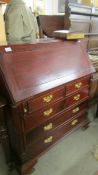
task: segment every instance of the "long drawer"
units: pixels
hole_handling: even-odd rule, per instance
[[[70,132],[74,129],[86,124],[87,122],[88,124],[88,118],[87,120],[86,114],[81,115],[77,116],[74,117],[66,123],[65,123],[59,127],[57,128],[53,131],[48,134],[46,135],[48,136],[44,136],[38,139],[36,135],[36,138],[33,142],[33,138],[27,147],[27,151],[26,149],[27,154],[29,154],[34,157],[42,153],[43,152],[52,145],[58,140],[64,136],[66,134]]]
[[[50,119],[55,115],[61,111],[64,110],[64,100],[60,100],[62,101],[57,102],[52,105],[51,104],[37,111],[33,112],[34,113],[27,115],[29,116],[23,117],[25,129],[27,131],[31,130],[31,129],[36,127],[40,125],[40,124],[45,122]]]
[[[57,114],[58,115],[51,116],[51,114],[48,116],[41,115],[39,112],[37,116],[36,114],[35,117],[33,113],[32,116],[26,117],[24,120],[24,128],[25,132],[28,132],[33,129],[42,124],[43,124],[41,128],[40,130],[44,130],[42,128],[45,128],[46,125],[46,128],[50,128],[45,130],[50,130],[57,126],[66,121],[71,117],[81,112],[82,111],[88,110],[87,109],[87,100],[86,102],[71,108],[70,110],[61,110],[63,111]],[[58,106],[57,104],[56,108],[56,109],[58,109],[60,108],[57,108]],[[36,128],[36,134],[37,132],[38,128],[37,130]],[[52,109],[54,108],[49,108]]]

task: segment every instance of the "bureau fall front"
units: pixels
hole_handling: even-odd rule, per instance
[[[2,121],[2,128],[4,127],[6,129],[7,141],[9,142],[9,146],[11,159],[15,164],[18,170],[20,175],[28,174],[41,155],[56,143],[62,137],[80,127],[86,127],[89,122],[87,115],[88,110],[89,88],[91,74],[95,71],[87,55],[86,51],[82,48],[81,43],[77,41],[73,41],[49,40],[49,42],[38,42],[34,44],[15,45],[2,47],[0,49],[0,94],[6,102],[0,109],[3,110],[4,108],[3,114],[5,125]],[[2,137],[3,142],[6,138]]]

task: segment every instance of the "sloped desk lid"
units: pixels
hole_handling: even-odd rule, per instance
[[[94,72],[94,69],[89,59],[87,54],[83,49],[78,41],[73,42],[69,41],[59,41],[57,42],[42,43],[32,44],[30,47],[33,46],[32,47],[29,51],[29,46],[27,43],[26,48],[26,50],[18,51],[16,48],[15,52],[12,48],[12,52],[5,52],[0,54],[0,70],[2,74],[3,78],[5,82],[6,88],[9,93],[10,98],[13,103],[17,103],[26,99],[32,97],[37,94],[58,86],[84,76],[85,76]],[[20,46],[16,46],[17,47],[22,47]]]

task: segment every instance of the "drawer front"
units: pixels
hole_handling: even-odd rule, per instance
[[[62,110],[64,111],[56,115],[52,118],[50,119],[39,127],[35,129],[32,135],[33,137],[33,134],[36,138],[36,136],[39,137],[39,135],[48,133],[49,132],[65,122],[75,115],[77,115],[81,113],[85,113],[83,112],[87,111],[87,102],[86,102],[82,104],[74,107],[74,108],[71,109],[66,111]],[[27,118],[29,119],[25,120],[25,132],[28,132],[34,128],[34,124],[36,127],[36,122],[38,125],[39,121],[39,117],[38,119],[37,117],[33,119],[33,117],[31,118]]]
[[[46,135],[53,130],[59,126],[64,124],[65,123],[66,123],[70,120],[75,116],[79,116],[85,113],[86,111],[87,113],[87,103],[84,103],[80,105],[75,107],[76,108],[71,108],[73,109],[66,111],[68,112],[64,111],[62,113],[58,113],[60,114],[54,116],[54,118],[49,120],[43,124],[39,127],[34,129],[32,134],[32,131],[29,130],[29,127],[26,131],[31,131],[28,133],[29,137],[29,140],[32,140],[32,138],[36,140],[36,138],[41,138],[39,137],[44,136]]]
[[[84,77],[86,78],[81,78],[77,80],[66,85],[66,95],[72,94],[71,93],[76,91],[79,90],[85,86],[89,85],[90,79],[90,77]]]
[[[79,90],[78,92],[73,94],[72,96],[68,96],[65,101],[65,107],[67,108],[76,104],[84,101],[88,99],[89,97],[89,91],[88,87],[83,88],[80,92]]]
[[[38,126],[51,118],[56,114],[63,110],[64,108],[64,101],[62,101],[64,100],[60,101],[56,103],[53,105],[49,105],[43,108],[42,109],[32,113],[31,115],[24,117],[24,123],[25,131],[28,131]]]
[[[56,101],[64,98],[65,94],[65,90],[62,86],[62,88],[57,89],[44,94],[45,95],[43,95],[39,97],[34,99],[35,100],[30,100],[28,103],[29,113],[33,113],[32,112],[37,110],[52,103]]]
[[[76,117],[74,117],[74,118],[64,125],[60,127],[59,127],[53,131],[48,134],[48,135],[43,137],[38,140],[34,139],[36,140],[32,141],[31,142],[28,146],[27,149],[27,153],[33,156],[37,156],[38,155],[44,151],[52,145],[58,140],[63,137],[63,136],[69,132],[70,132],[74,129],[78,127],[83,125],[88,122],[87,117],[86,119],[86,114]]]

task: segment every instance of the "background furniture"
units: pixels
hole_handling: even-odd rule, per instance
[[[75,3],[69,3],[69,1],[67,0],[65,2],[65,9],[64,11],[65,15],[61,15],[49,16],[43,15],[38,17],[39,24],[41,33],[40,37],[44,37],[44,35],[48,36],[49,37],[53,37],[53,31],[63,29],[69,29],[77,31],[83,31],[85,34],[85,38],[81,40],[81,43],[82,45],[87,51],[88,52],[93,49],[95,48],[95,50],[97,49],[98,45],[98,8],[95,8],[95,12],[93,12],[93,10],[92,6],[88,6],[82,5]],[[98,80],[98,75],[97,71],[95,74],[93,74],[90,84],[90,94],[91,96],[90,101],[90,105],[96,105],[98,97],[97,98]],[[95,67],[95,64],[94,65]],[[96,67],[95,68],[96,70]]]
[[[41,15],[37,18],[39,27],[40,34],[40,38],[44,38],[44,34],[45,35],[48,37],[53,37],[53,31],[58,30],[63,30],[64,28],[69,29],[70,23],[71,22],[67,19],[66,19],[65,15],[60,15],[62,16],[58,15],[51,15],[53,16],[47,15]]]
[[[63,14],[57,15],[42,15],[38,17],[38,21],[41,33],[42,34],[42,33],[49,37],[53,37],[53,35],[52,35],[54,30],[71,29],[77,31],[83,31],[86,35],[85,39],[83,41],[83,45],[87,50],[90,48],[94,48],[98,46],[98,8],[95,8],[95,12],[93,12],[93,8],[90,6],[81,5],[76,3],[69,3],[69,1],[67,0],[65,0],[65,9]],[[39,37],[43,37],[43,35],[39,35],[41,36]]]

